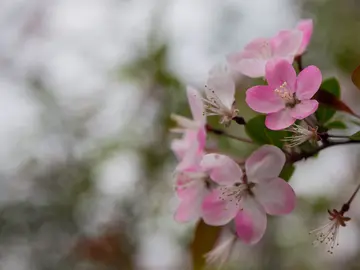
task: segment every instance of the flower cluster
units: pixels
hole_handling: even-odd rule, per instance
[[[321,71],[317,67],[312,65],[302,68],[301,56],[305,51],[310,41],[313,29],[312,20],[302,20],[295,29],[281,31],[273,38],[258,38],[251,42],[241,51],[227,56],[227,66],[217,65],[210,70],[208,79],[203,91],[199,91],[191,87],[187,87],[187,95],[192,115],[192,120],[175,114],[171,117],[178,125],[171,131],[182,134],[181,138],[172,140],[171,147],[179,162],[175,170],[175,189],[180,202],[175,214],[175,219],[180,222],[202,219],[207,225],[218,226],[232,225],[235,230],[238,239],[247,244],[255,244],[260,241],[265,232],[267,224],[267,215],[285,215],[291,213],[295,207],[296,197],[290,184],[279,176],[286,165],[315,154],[319,151],[336,143],[329,140],[330,136],[318,120],[315,114],[319,106],[318,100],[314,98],[321,87],[322,81]],[[207,151],[206,142],[207,132],[213,132],[218,135],[225,135],[231,138],[236,137],[221,130],[214,129],[207,124],[207,116],[218,116],[221,124],[228,128],[232,121],[247,126],[245,121],[239,114],[235,101],[235,92],[236,88],[231,71],[236,71],[250,77],[264,77],[267,84],[254,86],[246,90],[246,103],[252,110],[265,115],[264,128],[275,132],[280,131],[293,134],[282,138],[282,146],[263,143],[240,164],[227,155]],[[342,216],[346,211],[334,211],[330,212],[330,222],[318,231],[326,229],[325,233],[319,232],[317,242],[328,242],[332,251],[337,240],[338,227],[343,227],[350,218]],[[208,256],[210,261],[217,260],[223,262],[222,252],[228,256],[233,238],[218,245]],[[307,152],[301,147],[307,143],[307,150],[312,147],[312,152]],[[318,133],[318,125],[325,131]]]

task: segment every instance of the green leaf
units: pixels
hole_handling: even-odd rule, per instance
[[[320,87],[322,89],[334,95],[335,97],[340,98],[341,91],[340,89],[340,85],[336,78],[332,77],[323,81]]]
[[[333,121],[331,122],[326,124],[325,127],[329,129],[345,129],[348,127],[345,125],[346,124],[340,121]]]
[[[289,181],[295,170],[295,166],[292,164],[285,164],[285,165],[282,170],[279,176],[279,177],[283,179],[287,182]]]
[[[348,138],[351,140],[356,141],[360,141],[360,131],[359,131],[355,133]]]
[[[288,132],[284,131],[275,131],[267,129],[265,125],[265,115],[258,115],[248,121],[245,127],[245,130],[249,137],[255,142],[261,145],[264,144],[269,144],[277,146],[281,148],[282,147],[284,143],[283,141],[284,137],[288,136]]]
[[[330,93],[333,98],[339,99],[340,97],[340,86],[336,78],[330,78],[325,80],[324,80],[320,87],[321,90],[319,90],[318,97],[322,92],[324,96],[325,94],[324,92]],[[316,117],[320,124],[324,124],[332,118],[336,112],[336,110],[326,105],[320,103],[319,107],[316,112]]]

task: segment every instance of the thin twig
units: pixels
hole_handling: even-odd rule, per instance
[[[339,145],[354,144],[359,144],[360,142],[360,141],[346,141],[344,142],[328,142],[327,144],[323,144],[323,145],[310,152],[296,153],[295,153],[290,156],[288,161],[290,162],[294,162],[314,156],[322,150],[326,149],[326,148]]]
[[[208,125],[206,125],[206,129],[207,131],[212,133],[216,135],[223,136],[236,140],[247,143],[249,143],[253,144],[254,142],[252,140],[245,138],[240,137],[230,134],[229,134],[222,130],[218,129],[216,129]]]

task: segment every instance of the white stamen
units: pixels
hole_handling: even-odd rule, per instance
[[[214,90],[208,89],[208,91],[211,91],[211,95],[207,95],[207,97],[203,98],[205,109],[205,113],[207,116],[216,115],[222,116],[221,120],[220,121],[221,124],[229,125],[229,124],[234,117],[238,114],[238,110],[234,108],[234,104],[231,108],[229,108],[223,104],[223,103],[220,99],[216,94]],[[207,88],[206,84],[205,87]]]
[[[221,192],[219,199],[223,201],[234,202],[235,202],[236,206],[239,206],[241,201],[244,197],[244,196],[248,194],[248,185],[243,183],[240,183],[234,186],[222,186],[219,188]]]
[[[283,99],[286,104],[292,104],[296,103],[296,100],[288,87],[287,83],[285,81],[280,87],[275,89],[274,91],[279,97]]]
[[[283,141],[287,142],[289,147],[294,147],[300,145],[305,142],[307,141],[316,142],[318,138],[317,129],[317,127],[315,128],[310,127],[306,128],[302,126],[295,124],[285,130],[293,133],[293,135],[289,137],[284,137]]]
[[[316,239],[311,243],[315,246],[319,246],[318,245],[323,243],[328,246],[328,248],[327,252],[333,255],[333,251],[336,246],[339,246],[339,242],[338,238],[340,227],[340,226],[344,227],[346,226],[346,222],[350,220],[350,218],[348,217],[344,217],[342,213],[335,210],[333,211],[328,211],[330,215],[329,220],[330,218],[330,221],[321,227],[311,231],[311,232],[308,233],[311,234],[315,233]]]

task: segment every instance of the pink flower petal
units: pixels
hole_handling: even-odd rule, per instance
[[[308,66],[308,67],[301,71],[298,76],[296,82],[296,96],[299,100],[308,99],[312,98],[317,91],[319,90],[322,80],[322,75],[320,70],[315,66]]]
[[[243,174],[242,170],[237,163],[227,156],[223,155],[215,154],[208,154],[203,157],[200,165],[203,170],[209,173],[211,179],[219,184],[224,185],[232,185],[237,182],[242,182]]]
[[[285,60],[281,59],[282,60],[273,60],[268,62],[266,66],[266,79],[270,87],[274,89],[278,88],[280,86],[285,82],[287,83],[286,88],[290,93],[294,93],[295,91],[296,73],[292,65],[290,64]]]
[[[257,243],[261,239],[265,232],[267,224],[267,219],[265,211],[262,206],[251,197],[247,197],[244,201],[242,207],[243,205],[243,210],[239,211],[235,218],[235,222],[237,234],[245,243],[249,244],[253,244]]]
[[[197,137],[196,131],[191,130],[187,130],[181,139],[174,139],[171,143],[171,149],[174,153],[179,161],[180,160],[184,157],[184,156],[186,152],[190,147]]]
[[[205,90],[207,97],[214,97],[219,99],[227,108],[231,109],[233,104],[235,100],[235,84],[233,79],[228,69],[220,65],[216,65],[210,70],[206,88]]]
[[[197,121],[201,123],[205,123],[206,121],[206,117],[204,111],[204,107],[203,102],[199,93],[197,90],[189,86],[188,88],[187,86],[187,96],[190,107],[192,114],[194,120]]]
[[[174,219],[178,222],[187,222],[196,219],[200,217],[202,212],[202,203],[205,196],[208,193],[204,185],[202,186],[197,182],[198,187],[192,186],[194,187],[182,191],[182,195],[180,199],[180,203],[175,213]]]
[[[201,159],[202,159],[204,153],[202,148],[199,147],[199,143],[196,139],[195,141],[193,141],[190,147],[186,150],[182,159],[177,166],[175,170],[178,171],[191,170],[195,170],[199,168]]]
[[[313,20],[311,19],[304,19],[306,20],[302,20],[298,23],[296,28],[301,31],[302,31],[303,34],[302,41],[301,45],[297,53],[299,55],[303,54],[303,53],[306,49],[310,41],[313,31]]]
[[[267,62],[268,61],[263,59],[257,58],[246,58],[242,59],[235,64],[230,58],[229,63],[232,68],[251,78],[263,77],[265,74],[265,66]]]
[[[210,225],[217,226],[225,225],[233,219],[236,215],[239,209],[239,208],[234,201],[225,200],[221,199],[221,195],[222,191],[215,189],[209,194],[205,198],[202,205],[202,215],[204,222]]]
[[[201,217],[201,204],[202,203],[198,204],[196,202],[183,200],[182,202],[181,200],[175,213],[174,218],[177,222],[183,223],[195,220]]]
[[[257,201],[259,201],[264,208],[266,212],[271,215],[282,215],[289,214],[294,209],[295,205],[296,197],[294,192],[290,185],[281,178],[274,178],[268,179],[262,181],[253,188],[254,193]]]
[[[269,55],[272,53],[271,49],[272,49],[270,45],[271,39],[267,38],[257,38],[255,39],[249,43],[244,47],[244,51],[253,52],[255,57],[259,55],[259,52],[263,52],[264,54],[262,55]]]
[[[284,109],[278,112],[272,113],[271,113],[266,116],[265,123],[266,127],[272,130],[279,130],[284,129],[292,125],[296,120],[290,113],[292,112],[288,109]]]
[[[187,171],[185,172],[181,172],[176,175],[176,193],[178,197],[182,199],[186,199],[194,197],[198,197],[199,194],[206,189],[205,181],[204,181],[199,177],[200,178],[194,180],[192,177],[195,174],[202,174],[202,172],[200,171]]]
[[[247,177],[250,182],[261,183],[263,179],[273,178],[279,175],[285,163],[286,159],[285,154],[277,147],[270,145],[264,145],[252,153],[245,163],[245,168]]]
[[[284,31],[280,31],[276,36],[271,39],[271,43],[273,48],[273,53],[274,57],[278,57],[281,58],[286,57],[290,57],[288,56],[294,57],[297,53],[301,45],[302,41],[303,34],[301,31],[297,30],[288,30]]]
[[[263,77],[265,74],[265,67],[266,63],[272,56],[272,49],[270,44],[270,40],[267,38],[259,38],[254,40],[245,46],[244,50],[240,53],[235,53],[228,56],[227,59],[230,67],[238,71],[247,76],[254,78],[259,77]]]
[[[297,119],[303,119],[314,113],[317,109],[319,104],[318,101],[314,100],[303,100],[293,108],[290,110],[291,116]]]
[[[274,89],[268,86],[259,85],[261,86],[256,86],[252,87],[246,91],[246,102],[249,106],[249,107],[255,111],[262,113],[273,113],[285,108],[285,104],[279,96],[275,94]]]

